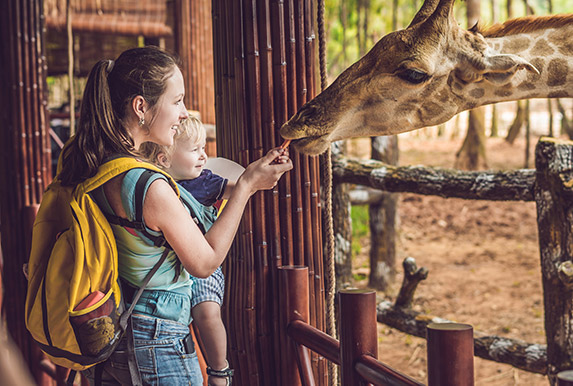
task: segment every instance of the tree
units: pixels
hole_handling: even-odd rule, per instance
[[[469,111],[469,119],[467,133],[464,142],[462,146],[456,155],[456,167],[461,169],[474,170],[483,167],[487,167],[485,141],[485,111],[483,106]],[[466,5],[468,26],[473,26],[479,20],[480,12],[480,0],[467,0]]]
[[[379,290],[385,290],[393,281],[395,277],[396,245],[396,229],[398,194],[394,193],[383,192],[381,198],[378,202],[369,204],[369,216],[371,245],[370,250],[370,266],[369,287]],[[372,159],[380,160],[388,164],[397,165],[399,157],[398,140],[397,135],[391,136],[378,136],[371,139]]]

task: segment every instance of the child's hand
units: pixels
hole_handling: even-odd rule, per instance
[[[289,143],[290,145],[291,140],[285,140],[278,149],[281,151],[281,155],[274,160],[274,163],[284,163],[285,161],[284,159],[285,155],[288,159],[289,154],[288,149]]]

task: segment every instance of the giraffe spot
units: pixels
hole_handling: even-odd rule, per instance
[[[571,31],[565,28],[559,28],[554,30],[548,35],[548,39],[549,43],[557,47],[560,53],[564,55],[570,55],[571,52],[573,52],[573,40],[570,39]]]
[[[564,59],[554,59],[549,62],[547,69],[548,74],[547,83],[548,86],[557,86],[565,84],[568,72],[569,71],[567,61]]]
[[[561,44],[558,48],[559,52],[563,55],[570,56],[573,51],[573,40],[569,40]]]
[[[547,56],[552,54],[555,52],[554,48],[549,45],[546,40],[542,39],[537,42],[534,46],[531,51],[531,54],[537,56]]]
[[[429,119],[436,116],[441,114],[443,112],[443,108],[442,105],[434,102],[427,102],[422,105],[420,111],[422,119]]]
[[[450,100],[450,94],[448,89],[447,88],[443,88],[437,95],[438,100],[443,103],[449,100]]]
[[[478,103],[473,102],[468,102],[466,105],[467,109],[470,110],[475,108],[480,105],[476,104]]]
[[[418,106],[414,103],[409,102],[407,103],[403,103],[398,106],[396,110],[396,114],[400,116],[409,114],[413,111],[417,110]]]
[[[498,89],[493,93],[497,96],[504,97],[508,97],[512,95],[514,93],[510,90]]]
[[[529,82],[525,81],[527,82],[523,82],[517,86],[517,89],[525,91],[534,90],[536,87],[537,86],[533,83]]]
[[[563,91],[550,92],[547,96],[547,98],[559,98],[570,97],[570,96],[566,91],[562,90]]]
[[[479,99],[483,97],[485,93],[484,89],[480,88],[477,88],[470,91],[469,94],[472,98]]]
[[[529,47],[530,41],[528,38],[522,37],[516,37],[516,38],[508,40],[504,45],[504,49],[506,49],[510,52],[515,52],[513,53],[521,52],[525,50]]]
[[[440,79],[437,79],[433,81],[428,83],[425,88],[420,95],[423,99],[424,98],[428,97],[434,93],[436,89],[440,84],[441,83]]]

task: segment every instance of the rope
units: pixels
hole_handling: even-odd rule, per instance
[[[326,270],[325,280],[326,322],[326,333],[336,339],[335,297],[336,287],[336,281],[334,257],[334,235],[332,213],[332,152],[330,146],[327,151],[321,158],[321,164],[323,179],[325,206],[325,210],[323,220],[327,237],[325,262]],[[324,18],[325,4],[324,0],[318,0],[317,18],[319,41],[319,57],[320,69],[321,91],[327,88],[326,59],[326,45],[324,27]],[[338,373],[334,363],[328,362],[328,377],[331,385],[338,385]]]

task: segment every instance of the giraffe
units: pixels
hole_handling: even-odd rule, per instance
[[[280,133],[284,138],[293,140],[293,146],[300,152],[311,155],[319,154],[326,150],[331,142],[353,137],[391,135],[445,122],[458,113],[491,103],[532,98],[573,97],[573,14],[517,18],[483,30],[477,25],[468,30],[459,27],[453,15],[453,0],[426,0],[410,24],[406,29],[390,33],[379,40],[367,54],[343,72],[330,86],[300,108],[298,112],[282,126]]]

